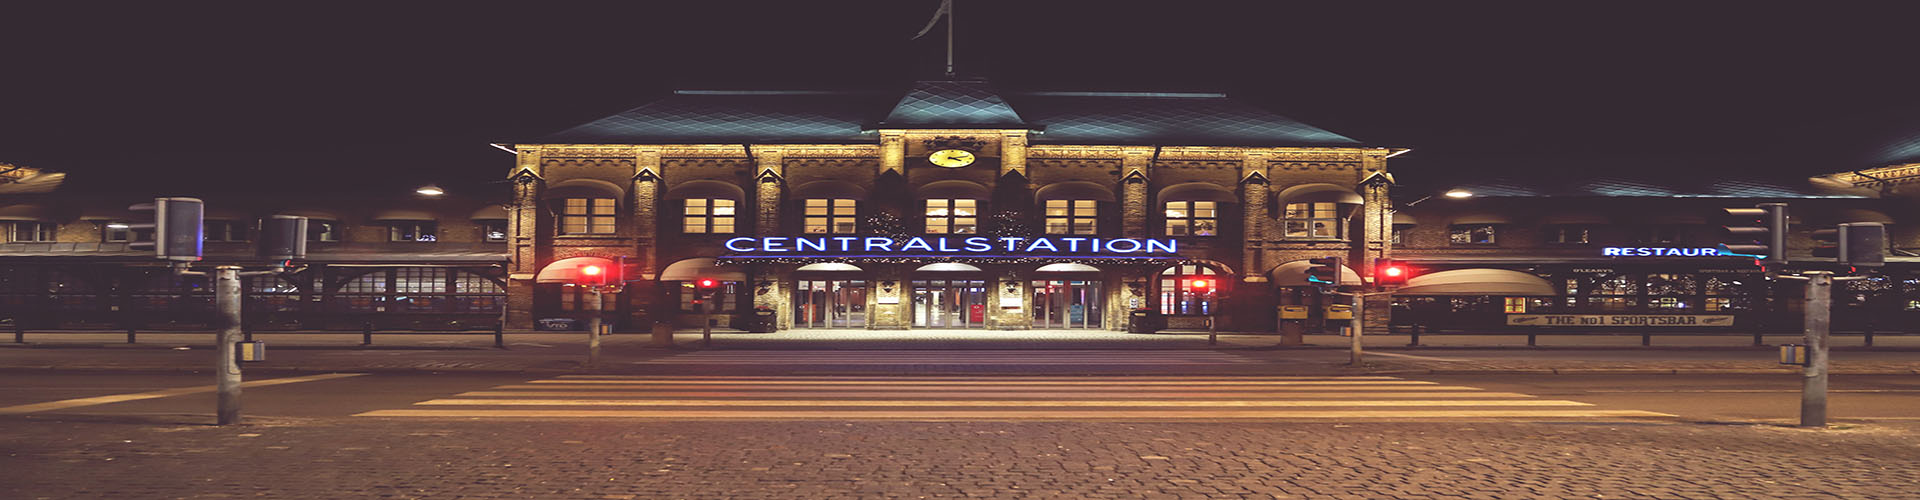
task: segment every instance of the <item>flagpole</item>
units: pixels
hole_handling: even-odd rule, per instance
[[[946,16],[948,21],[947,40],[946,63],[946,75],[949,79],[955,77],[953,54],[954,48],[954,15],[953,0],[946,0]]]

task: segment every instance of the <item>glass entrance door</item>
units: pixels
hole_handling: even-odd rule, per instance
[[[1100,281],[1088,280],[1038,280],[1031,283],[1034,296],[1032,302],[1034,328],[1101,328],[1103,314]]]
[[[924,328],[983,328],[987,305],[986,283],[981,280],[915,280],[913,284],[913,326]]]
[[[796,328],[865,328],[866,322],[867,287],[865,280],[801,280],[796,283],[794,306],[794,324]]]

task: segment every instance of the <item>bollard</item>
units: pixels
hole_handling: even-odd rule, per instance
[[[1529,332],[1527,336],[1527,345],[1530,347],[1537,347],[1537,334]]]
[[[24,326],[20,321],[16,319],[14,325],[14,342],[18,344],[24,344],[25,331]]]
[[[1419,345],[1421,332],[1424,328],[1420,325],[1417,324],[1409,328],[1410,336],[1410,340],[1409,347],[1418,347]]]
[[[504,329],[504,322],[494,324],[494,345],[496,348],[505,349],[503,333]]]
[[[1758,347],[1763,345],[1763,334],[1756,332],[1753,336],[1753,341],[1752,346]]]
[[[1217,332],[1215,324],[1215,318],[1211,316],[1207,317],[1208,333],[1208,345],[1217,345]]]
[[[373,326],[371,321],[363,322],[363,341],[362,345],[372,345]]]
[[[1870,328],[1864,332],[1864,345],[1867,347],[1872,347],[1874,344],[1874,331]]]
[[[1642,333],[1642,339],[1641,346],[1651,346],[1651,333]]]
[[[126,344],[132,344],[136,343],[136,330],[130,327],[126,329]]]

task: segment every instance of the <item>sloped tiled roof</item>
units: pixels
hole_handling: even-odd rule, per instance
[[[1045,128],[1032,141],[1036,143],[1093,144],[1255,146],[1360,146],[1359,141],[1285,117],[1258,107],[1230,99],[1222,94],[1119,93],[1095,92],[1035,92],[1013,95],[1014,106],[1030,121]]]
[[[880,125],[886,128],[1024,128],[1026,124],[1010,105],[986,83],[978,81],[922,81],[917,83],[898,102]]]
[[[1120,93],[1108,92],[997,92],[984,81],[921,81],[903,93],[679,91],[659,101],[537,139],[534,143],[627,144],[720,143],[878,143],[877,128],[1022,128],[1034,130],[1033,143],[1204,146],[1362,146],[1359,141],[1217,94]]]
[[[845,143],[875,143],[878,135],[863,130],[880,96],[867,93],[787,91],[679,91],[663,99],[611,116],[541,137],[539,143],[619,144],[732,143],[746,142],[773,143],[816,142]]]
[[[1494,177],[1453,184],[1453,188],[1471,192],[1476,197],[1651,197],[1788,199],[1797,198],[1861,198],[1859,194],[1817,189],[1812,183],[1753,179],[1717,179],[1691,180],[1669,176],[1665,179],[1656,177],[1596,176],[1589,177],[1573,176],[1569,177]]]

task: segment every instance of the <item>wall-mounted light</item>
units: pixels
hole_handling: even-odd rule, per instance
[[[1473,197],[1475,193],[1462,189],[1454,189],[1446,192],[1444,196],[1451,198],[1460,199]]]
[[[444,190],[436,185],[431,184],[416,188],[416,193],[425,196],[440,196],[445,194]]]

